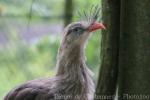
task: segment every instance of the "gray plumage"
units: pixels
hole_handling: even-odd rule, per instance
[[[12,90],[5,96],[4,100],[92,100],[92,98],[94,91],[94,85],[91,76],[91,72],[87,67],[85,63],[84,52],[85,45],[87,40],[90,35],[90,32],[97,29],[103,28],[105,27],[100,24],[91,23],[83,22],[76,22],[67,26],[63,33],[63,39],[62,39],[60,47],[58,51],[58,54],[56,67],[58,68],[57,72],[55,76],[51,78],[45,78],[33,80],[19,86],[18,86]],[[99,26],[97,27],[93,26],[94,24]]]

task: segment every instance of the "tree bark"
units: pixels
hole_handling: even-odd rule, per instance
[[[116,90],[117,83],[118,69],[118,58],[119,42],[120,24],[120,0],[102,0],[102,18],[104,22],[107,26],[106,25],[106,30],[102,31],[102,44],[101,49],[102,47],[101,54],[101,64],[99,77],[96,90],[95,99],[96,100],[113,100]]]
[[[65,11],[64,20],[64,24],[65,26],[69,24],[72,20],[73,14],[73,7],[74,9],[73,5],[74,7],[73,0],[65,0]]]
[[[122,0],[121,5],[122,7],[121,12],[121,25],[120,44],[119,63],[119,93],[120,97],[119,100],[150,100],[150,9],[150,0]]]

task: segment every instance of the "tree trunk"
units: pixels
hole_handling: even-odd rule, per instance
[[[121,4],[122,8],[121,13],[121,28],[120,41],[119,68],[119,95],[122,96],[118,99],[120,100],[150,100],[150,9],[150,0],[122,0]]]
[[[65,8],[64,12],[65,10],[64,20],[64,24],[65,26],[69,24],[72,20],[73,14],[73,7],[74,9],[73,4],[73,0],[65,0]]]
[[[107,100],[109,99],[105,99],[108,98],[111,100],[115,99],[112,97],[115,95],[117,82],[118,66],[118,58],[119,42],[120,24],[120,0],[102,0],[102,10],[103,8],[102,17],[104,22],[107,26],[106,25],[106,30],[102,31],[102,44],[101,49],[102,47],[101,54],[101,65],[99,77],[97,86],[96,91],[95,100]]]

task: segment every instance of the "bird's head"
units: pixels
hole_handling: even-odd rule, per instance
[[[94,22],[90,23],[86,22],[75,22],[70,24],[65,28],[65,29],[63,33],[63,39],[61,45],[66,48],[74,48],[76,46],[80,47],[84,47],[84,45],[86,42],[86,41],[92,32],[97,30],[100,29],[105,29],[105,27],[102,23]]]

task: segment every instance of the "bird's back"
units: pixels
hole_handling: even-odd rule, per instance
[[[51,78],[45,78],[41,79],[38,79],[31,81],[28,82],[19,86],[18,86],[9,92],[4,98],[4,100],[54,100],[54,93],[51,92],[52,80]]]

